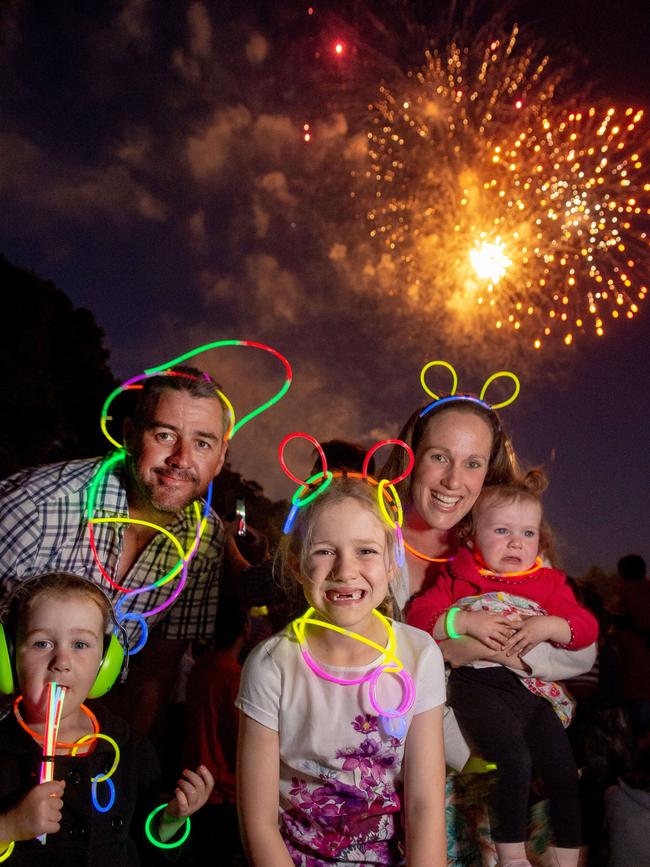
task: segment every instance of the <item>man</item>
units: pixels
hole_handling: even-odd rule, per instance
[[[228,412],[217,395],[215,386],[193,367],[178,367],[171,373],[145,379],[134,412],[124,425],[125,456],[108,467],[103,459],[74,461],[22,471],[0,483],[0,595],[9,594],[19,581],[42,572],[63,570],[81,573],[110,591],[112,587],[130,591],[153,585],[172,571],[181,558],[172,540],[150,524],[160,527],[176,537],[186,552],[195,544],[198,524],[194,504],[222,468],[227,448]],[[180,585],[181,573],[159,586],[126,598],[115,588],[114,600],[129,617],[125,622],[131,647],[139,641],[143,613],[161,609],[146,618],[147,629],[153,631],[130,676],[128,693],[138,698],[129,715],[135,726],[147,731],[164,703],[187,640],[212,635],[223,559],[223,528],[215,513],[209,512],[203,534],[188,568],[187,583],[173,605],[163,607]],[[97,522],[92,524],[92,539],[88,523],[89,496],[92,496],[92,518],[126,518],[144,523]]]

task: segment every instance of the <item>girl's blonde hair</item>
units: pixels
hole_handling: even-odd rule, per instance
[[[459,545],[466,544],[468,540],[473,539],[476,533],[477,521],[477,515],[480,508],[489,505],[507,505],[514,502],[530,501],[539,505],[541,514],[539,545],[539,551],[553,564],[556,559],[553,535],[551,530],[543,515],[542,495],[548,486],[548,479],[544,471],[540,467],[528,471],[525,475],[506,484],[484,486],[471,511],[467,521],[460,525],[456,534],[456,539]]]
[[[286,594],[292,613],[297,615],[304,610],[305,602],[299,579],[307,573],[307,564],[315,525],[320,515],[325,509],[350,499],[356,501],[374,515],[384,528],[386,552],[389,567],[395,566],[395,550],[396,546],[395,533],[382,516],[377,497],[377,487],[363,479],[352,478],[344,473],[335,477],[327,488],[309,504],[299,509],[291,532],[283,537],[275,557],[273,571],[277,582]]]

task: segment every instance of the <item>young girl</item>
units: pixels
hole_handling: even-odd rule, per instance
[[[95,584],[79,576],[60,572],[26,581],[11,601],[3,622],[0,647],[0,683],[8,693],[16,676],[19,692],[13,711],[0,722],[0,861],[9,858],[14,865],[56,865],[86,864],[128,867],[139,864],[136,848],[129,835],[133,819],[138,818],[138,836],[142,837],[147,813],[158,804],[159,763],[149,742],[100,706],[89,708],[85,703],[89,692],[97,693],[107,686],[105,664],[109,654],[121,653],[116,644],[107,645],[113,623],[110,602]],[[214,783],[207,769],[200,766],[196,773],[186,770],[170,803],[156,811],[147,824],[151,841],[173,846],[186,829],[186,819],[206,802]],[[53,781],[38,783],[43,756],[50,681],[65,689],[56,743],[49,760],[54,762]],[[111,678],[119,673],[121,654]],[[45,846],[35,838],[46,834]]]
[[[580,836],[580,816],[577,787],[577,771],[561,720],[568,726],[572,707],[559,686],[533,678],[521,678],[506,667],[513,654],[523,655],[542,641],[551,641],[574,651],[592,644],[598,635],[595,617],[579,606],[561,571],[543,567],[539,555],[542,524],[541,493],[547,483],[540,471],[533,471],[520,483],[484,488],[472,511],[468,547],[460,550],[432,588],[413,602],[407,621],[429,631],[438,640],[466,634],[478,639],[494,651],[494,661],[453,669],[448,682],[448,699],[464,734],[485,760],[497,762],[497,779],[490,796],[491,821],[501,865],[527,865],[525,849],[528,796],[533,766],[541,776],[546,787],[556,847],[555,852],[559,865],[577,865]]]
[[[286,539],[282,566],[302,587],[309,611],[286,629],[255,649],[245,664],[238,703],[241,713],[238,755],[238,802],[245,849],[253,867],[310,867],[367,863],[394,865],[404,864],[403,842],[409,867],[446,865],[443,800],[444,796],[444,763],[441,722],[444,699],[444,678],[441,654],[428,636],[403,624],[392,622],[376,611],[386,597],[395,569],[394,531],[381,518],[376,489],[366,481],[336,477],[325,491],[298,512],[291,536]]]

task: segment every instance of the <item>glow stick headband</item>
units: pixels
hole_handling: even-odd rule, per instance
[[[279,461],[286,475],[300,486],[291,499],[292,504],[283,528],[285,534],[291,532],[298,510],[314,500],[331,484],[333,478],[343,476],[357,478],[377,487],[377,498],[381,513],[387,523],[396,532],[396,563],[401,568],[405,561],[402,529],[403,519],[403,511],[400,499],[395,486],[409,475],[414,465],[414,455],[412,449],[402,440],[386,439],[378,442],[368,450],[363,461],[362,472],[332,471],[328,469],[326,456],[321,446],[315,438],[308,434],[300,432],[294,432],[284,437],[279,446]],[[306,480],[300,479],[289,470],[285,461],[284,452],[288,443],[295,438],[303,438],[313,444],[320,456],[323,469]],[[406,469],[398,476],[391,480],[383,479],[379,482],[368,474],[368,468],[373,455],[384,445],[400,445],[407,451],[409,459]],[[392,516],[388,513],[390,508],[393,512]],[[315,489],[310,490],[315,483]]]
[[[265,344],[244,340],[222,340],[203,345],[158,366],[146,369],[144,373],[126,380],[109,395],[102,408],[100,424],[102,431],[111,444],[121,450],[124,445],[114,438],[107,429],[107,422],[113,419],[109,414],[110,407],[116,397],[125,391],[140,387],[138,383],[149,378],[162,375],[171,375],[192,376],[182,372],[175,372],[170,369],[197,355],[212,349],[240,346],[263,350],[278,358],[284,367],[286,376],[283,386],[268,400],[254,409],[236,423],[233,405],[227,397],[215,386],[216,393],[226,406],[230,416],[230,424],[224,439],[229,440],[245,425],[254,418],[275,404],[286,394],[292,383],[292,368],[287,359],[275,349]],[[209,374],[204,374],[206,381],[213,382]]]
[[[506,407],[515,401],[520,391],[520,382],[517,376],[509,371],[498,371],[487,378],[482,387],[478,398],[468,394],[456,394],[458,382],[458,376],[452,365],[445,361],[435,360],[424,365],[420,374],[420,381],[425,392],[435,399],[418,414],[421,419],[430,412],[434,407],[438,407],[446,403],[457,402],[469,402],[480,406],[490,412]],[[428,370],[437,366],[443,366],[452,373],[452,388],[446,396],[438,395],[429,388],[425,377]],[[506,377],[512,380],[515,386],[512,394],[506,399],[498,403],[490,404],[484,400],[489,386],[498,379]]]

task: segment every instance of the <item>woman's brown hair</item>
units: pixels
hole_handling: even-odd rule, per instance
[[[441,401],[439,406],[434,405],[426,415],[421,414],[426,405],[419,407],[408,419],[398,437],[410,446],[415,456],[417,464],[419,447],[431,421],[448,411],[453,411],[475,415],[484,420],[492,433],[492,446],[484,485],[507,484],[515,480],[519,475],[517,460],[510,439],[503,429],[496,412],[476,401],[470,401],[459,396],[458,400]],[[408,458],[406,451],[402,447],[394,446],[378,478],[398,478],[406,469]],[[396,486],[403,503],[410,502],[410,481],[412,475]]]

